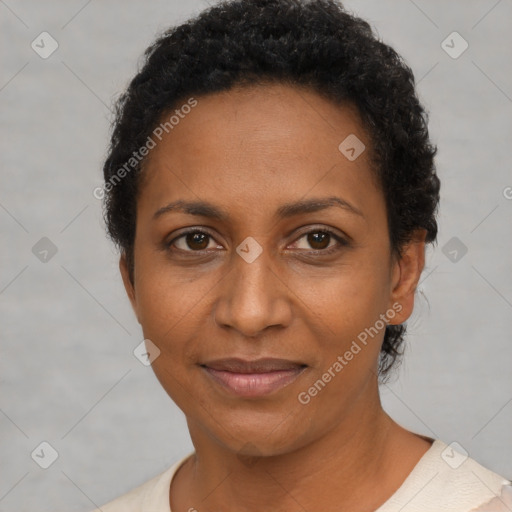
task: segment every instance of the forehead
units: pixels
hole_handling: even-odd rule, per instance
[[[158,140],[144,167],[144,182],[140,198],[147,204],[150,200],[154,205],[179,198],[210,200],[218,204],[233,203],[258,205],[283,202],[312,195],[316,197],[337,191],[350,196],[352,203],[362,202],[369,193],[380,193],[374,184],[374,175],[370,169],[368,151],[370,142],[363,128],[356,108],[351,105],[337,105],[308,89],[279,84],[271,84],[252,87],[240,87],[218,93],[197,97],[197,105],[186,114],[181,115],[178,123]],[[339,148],[340,143],[355,136],[367,148],[354,160],[349,160]],[[165,121],[171,114],[167,113],[161,118]]]

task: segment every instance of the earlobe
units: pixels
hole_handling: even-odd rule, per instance
[[[406,321],[412,313],[414,308],[414,301],[416,289],[425,263],[425,242],[426,230],[421,229],[416,231],[410,242],[403,248],[401,257],[394,262],[393,268],[391,300],[390,308],[395,304],[399,304],[401,308],[390,324],[400,324]]]
[[[131,278],[127,260],[125,253],[122,253],[120,259],[119,263],[119,267],[125,289],[131,304],[134,312],[139,321],[136,299],[135,294],[134,284]]]

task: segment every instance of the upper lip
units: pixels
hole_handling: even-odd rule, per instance
[[[225,359],[219,359],[206,362],[200,365],[216,370],[233,372],[234,373],[265,373],[274,371],[295,369],[299,369],[306,366],[305,364],[283,359],[271,358],[264,358],[253,360],[246,360],[239,358],[227,358]]]

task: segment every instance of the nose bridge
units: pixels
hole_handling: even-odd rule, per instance
[[[224,284],[221,288],[215,312],[215,322],[222,326],[230,326],[247,336],[254,336],[271,325],[284,325],[288,323],[290,318],[290,310],[286,292],[286,288],[277,275],[271,256],[271,251],[261,243],[257,242],[254,238],[248,237],[233,252],[231,264],[232,268]]]

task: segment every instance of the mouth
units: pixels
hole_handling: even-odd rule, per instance
[[[211,361],[200,365],[213,382],[221,385],[223,389],[233,394],[244,397],[257,397],[270,394],[287,386],[297,379],[307,367],[307,365],[282,359],[265,358],[251,361],[235,358]]]

